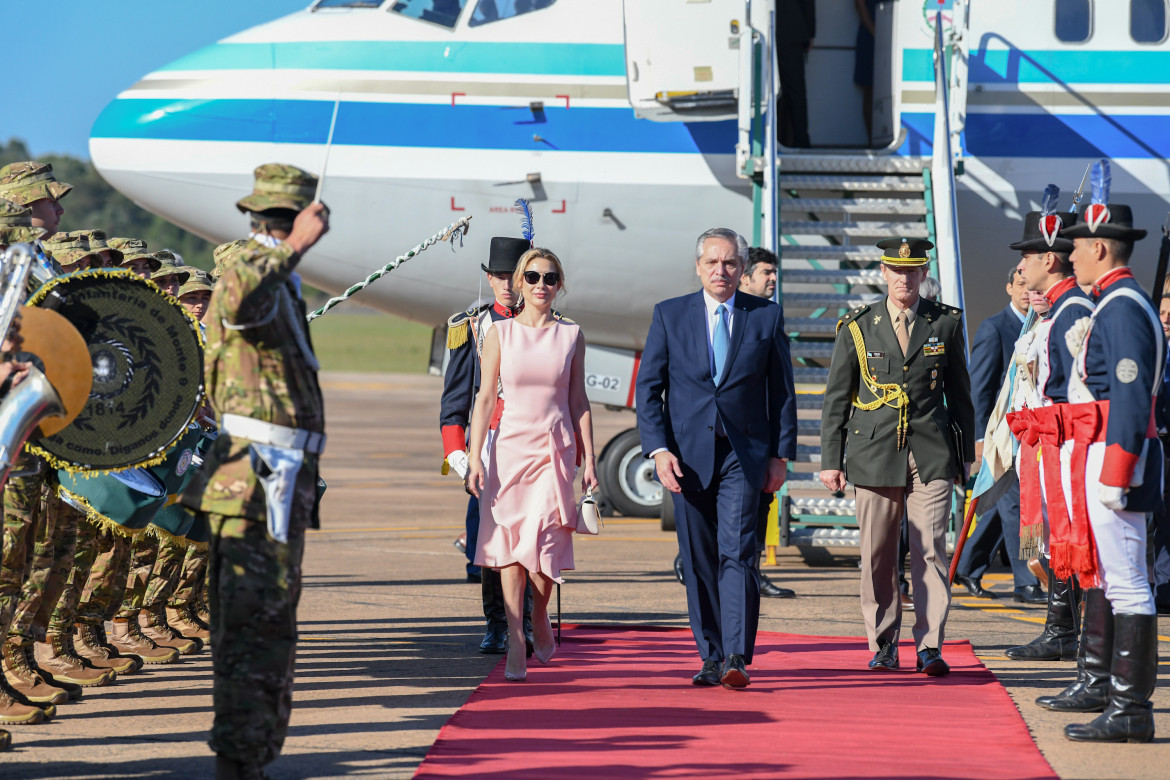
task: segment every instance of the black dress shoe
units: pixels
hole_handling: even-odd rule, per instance
[[[915,608],[913,599],[908,593],[900,592],[899,596],[901,607],[904,611],[914,611]]]
[[[898,647],[892,640],[884,640],[874,657],[868,664],[868,668],[872,670],[881,670],[888,671],[897,670],[899,667]]]
[[[980,579],[967,577],[963,575],[956,574],[954,580],[957,583],[962,585],[972,596],[980,598],[996,598],[993,594],[983,588]]]
[[[750,679],[745,667],[743,657],[737,654],[731,654],[724,662],[720,681],[725,688],[744,688],[748,686]]]
[[[507,650],[507,629],[506,624],[489,623],[483,639],[480,644],[478,650],[481,654],[504,654]]]
[[[794,598],[796,595],[795,591],[775,585],[766,575],[761,572],[758,575],[760,596],[770,598]]]
[[[707,686],[715,686],[720,684],[720,675],[721,663],[713,657],[710,657],[704,661],[700,672],[693,676],[692,681],[694,685]]]
[[[1047,604],[1047,596],[1043,590],[1039,585],[1029,585],[1019,589],[1014,592],[1013,600],[1018,603],[1037,604]]]
[[[935,648],[925,648],[917,653],[917,671],[924,673],[929,676],[943,676],[948,674],[950,670],[948,664],[943,660],[940,650]]]
[[[673,567],[676,578],[679,584],[685,584],[681,551],[674,560]]]

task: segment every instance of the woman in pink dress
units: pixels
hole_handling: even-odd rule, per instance
[[[526,679],[525,640],[523,630],[523,595],[526,579],[531,579],[534,595],[532,614],[535,658],[546,664],[555,652],[555,640],[547,608],[554,582],[562,582],[561,571],[574,569],[572,539],[577,517],[573,478],[577,459],[576,441],[582,444],[583,489],[597,487],[590,406],[586,396],[583,375],[585,344],[578,326],[558,319],[551,308],[556,295],[565,288],[561,261],[547,249],[533,248],[520,257],[512,284],[525,301],[517,317],[496,322],[486,335],[481,359],[483,388],[493,388],[502,383],[504,406],[497,433],[483,463],[483,447],[496,402],[495,392],[481,392],[475,402],[470,433],[468,489],[480,499],[480,532],[475,564],[501,570],[509,634],[505,678],[513,682]]]

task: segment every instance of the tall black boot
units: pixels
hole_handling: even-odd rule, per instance
[[[507,632],[507,620],[500,572],[486,567],[481,567],[481,591],[483,611],[487,623],[484,637],[479,646],[478,651],[484,654],[502,654],[506,652]]]
[[[1077,654],[1077,607],[1074,583],[1076,578],[1068,580],[1057,580],[1050,568],[1047,573],[1048,581],[1048,607],[1045,625],[1041,635],[1024,645],[1013,647],[1004,652],[1009,659],[1031,661],[1074,660]]]
[[[1088,724],[1071,724],[1065,727],[1065,735],[1069,740],[1097,742],[1149,742],[1153,740],[1155,731],[1151,699],[1157,680],[1157,615],[1119,614],[1114,616],[1115,632],[1108,706],[1104,713]]]
[[[1110,604],[1099,587],[1084,590],[1085,607],[1077,659],[1077,679],[1057,695],[1037,697],[1036,703],[1045,709],[1064,712],[1103,712],[1108,702],[1109,682],[1114,636],[1114,622]]]

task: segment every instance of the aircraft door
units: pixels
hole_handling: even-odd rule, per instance
[[[638,118],[660,121],[712,121],[736,118],[740,74],[739,32],[747,17],[747,3],[740,0],[626,0],[623,4],[627,77],[630,102]]]

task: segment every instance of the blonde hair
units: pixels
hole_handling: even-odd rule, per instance
[[[529,261],[542,258],[549,260],[553,265],[560,278],[558,294],[567,292],[565,281],[565,275],[562,264],[558,257],[550,249],[534,247],[525,252],[518,261],[512,278],[513,290],[521,291],[521,283]]]

